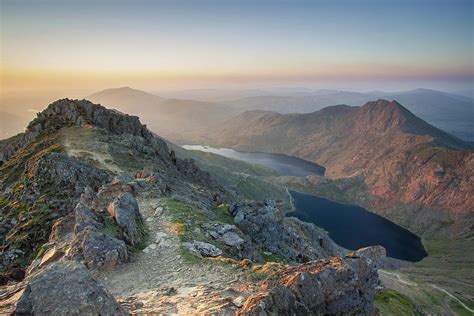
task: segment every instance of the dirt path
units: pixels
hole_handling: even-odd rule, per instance
[[[100,167],[113,172],[120,175],[123,171],[119,166],[114,163],[112,158],[109,153],[103,151],[95,150],[77,149],[72,145],[70,140],[67,137],[64,142],[64,146],[66,150],[68,156],[80,158],[88,158],[94,160],[98,163]]]
[[[470,308],[466,305],[459,299],[455,296],[446,290],[440,287],[433,284],[430,284],[430,286],[446,294],[451,298],[455,300],[464,308],[470,312],[474,314],[474,310]]]
[[[237,309],[238,302],[244,295],[245,287],[243,281],[245,277],[244,273],[238,265],[207,260],[200,260],[196,263],[185,260],[181,255],[179,238],[173,230],[159,199],[139,199],[139,206],[150,234],[148,245],[144,250],[137,252],[129,263],[122,265],[110,272],[97,275],[97,277],[123,305],[127,307],[130,312],[145,313],[168,313],[187,315],[199,313],[210,313],[223,310],[230,312]],[[235,304],[231,302],[239,297]]]
[[[399,282],[410,286],[414,286],[414,287],[418,286],[416,283],[402,279],[400,275],[397,273],[389,272],[385,270],[380,270],[378,271],[379,275],[384,276],[390,278],[394,278]]]

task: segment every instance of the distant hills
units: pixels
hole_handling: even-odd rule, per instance
[[[196,144],[233,148],[244,151],[278,152],[296,156],[323,165],[329,178],[341,182],[345,179],[360,179],[360,194],[354,198],[357,203],[368,207],[420,233],[432,232],[462,234],[472,234],[474,195],[472,184],[474,180],[474,153],[471,145],[436,128],[416,116],[396,101],[377,100],[367,103],[359,108],[345,105],[331,106],[315,112],[306,114],[282,114],[264,111],[248,111],[217,126],[189,137]]]
[[[154,131],[165,137],[174,139],[183,132],[187,132],[210,126],[225,119],[230,117],[231,113],[228,108],[216,103],[200,101],[180,99],[167,99],[145,92],[127,87],[108,89],[87,96],[88,100],[105,105],[123,112],[133,114],[138,116]]]
[[[420,89],[390,93],[378,91],[364,93],[332,90],[302,91],[296,91],[285,89],[281,91],[206,89],[186,90],[165,95],[172,98],[166,98],[127,87],[108,89],[91,95],[86,98],[122,111],[138,115],[155,131],[176,141],[183,141],[181,134],[215,125],[237,114],[251,110],[262,110],[283,113],[310,113],[332,105],[343,104],[354,106],[360,106],[367,102],[381,98],[398,101],[417,116],[446,131],[466,140],[474,141],[474,109],[473,100],[465,96],[447,93],[434,90]]]
[[[387,93],[382,91],[358,92],[331,90],[318,90],[287,88],[261,89],[193,89],[170,92],[161,92],[157,95],[128,87],[123,87],[104,90],[85,97],[93,101],[124,112],[140,116],[145,123],[155,132],[177,142],[183,141],[183,134],[218,124],[240,113],[251,110],[262,110],[283,113],[310,113],[332,105],[344,104],[352,106],[360,106],[367,102],[381,98],[400,102],[413,113],[433,125],[464,140],[474,141],[474,104],[469,91],[459,91],[458,94],[425,89]],[[22,103],[18,100],[3,100],[3,109],[0,114],[0,137],[5,138],[21,132],[28,121],[32,119],[35,113],[41,111],[39,104],[47,104],[50,98],[44,97],[26,99]]]
[[[354,106],[360,106],[369,101],[381,98],[391,100],[395,100],[401,103],[413,113],[421,118],[446,131],[464,139],[474,141],[474,101],[469,97],[432,90],[424,89],[415,89],[415,90],[390,93],[378,91],[363,93],[345,91],[327,90],[322,90],[316,91],[309,95],[297,96],[260,96],[243,98],[226,102],[231,106],[239,108],[242,110],[264,110],[282,113],[308,113],[319,110],[325,107],[333,105],[344,104]]]

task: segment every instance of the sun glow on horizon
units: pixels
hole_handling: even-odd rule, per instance
[[[124,1],[81,1],[77,2],[49,1],[36,2],[3,0],[0,4],[1,14],[1,81],[2,94],[39,90],[97,90],[101,87],[128,85],[149,87],[158,86],[193,86],[288,82],[292,83],[311,82],[365,81],[374,83],[411,81],[422,82],[448,82],[464,86],[471,85],[474,77],[472,37],[472,2],[463,0],[443,1],[400,1],[396,6],[387,1],[273,1],[252,2],[248,1],[201,1],[197,2],[141,1],[132,3]]]

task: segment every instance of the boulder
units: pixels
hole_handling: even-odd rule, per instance
[[[221,237],[222,240],[226,245],[234,247],[238,247],[244,243],[245,242],[237,233],[228,231],[230,232],[228,232],[224,233]]]
[[[216,257],[222,255],[222,250],[221,250],[217,247],[211,244],[203,242],[198,241],[194,241],[190,242],[186,242],[182,244],[192,252],[200,255],[206,257]]]
[[[143,219],[142,219],[137,202],[133,195],[129,192],[125,192],[121,194],[109,205],[108,210],[109,214],[113,217],[118,225],[122,228],[124,238],[130,245],[135,245],[142,241],[144,233]]]
[[[119,264],[128,260],[128,254],[125,242],[112,237],[93,229],[86,228],[78,234],[72,242],[71,247],[68,253],[68,256],[73,258],[84,259],[87,266],[92,269],[109,269],[118,265]]]
[[[67,260],[61,260],[61,261],[53,263],[31,275],[21,283],[21,287],[11,291],[0,302],[0,310],[11,314],[30,315],[128,315],[127,311],[119,305],[105,287],[94,280],[87,268],[79,262]]]

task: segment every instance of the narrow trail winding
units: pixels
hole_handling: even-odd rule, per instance
[[[455,296],[446,290],[438,286],[433,284],[428,284],[432,287],[446,294],[451,298],[455,300],[464,308],[470,312],[474,314],[474,310],[470,308],[466,305],[459,299]]]
[[[159,199],[147,199],[139,198],[140,209],[150,235],[147,247],[141,251],[137,251],[131,261],[118,267],[112,271],[99,273],[97,277],[124,306],[134,313],[178,314],[182,315],[199,314],[208,314],[225,311],[231,314],[233,310],[238,310],[234,300],[241,301],[248,293],[245,273],[237,264],[214,262],[204,259],[196,263],[187,261],[181,255],[179,238],[166,214],[166,210]]]

